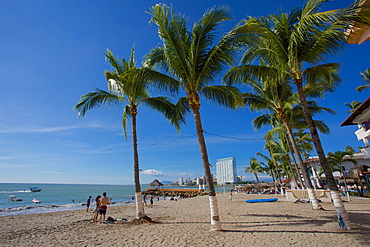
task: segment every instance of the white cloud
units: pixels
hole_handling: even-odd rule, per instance
[[[165,176],[165,174],[161,171],[160,171],[153,169],[148,169],[141,172],[141,173],[146,175],[157,176]]]
[[[54,132],[70,130],[78,129],[95,128],[102,128],[106,129],[112,127],[106,126],[102,125],[104,124],[94,123],[87,123],[89,124],[77,125],[64,126],[46,127],[29,127],[19,126],[17,127],[9,125],[8,126],[4,126],[0,129],[0,133],[39,133]]]

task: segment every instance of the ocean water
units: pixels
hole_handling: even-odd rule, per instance
[[[6,216],[28,214],[42,213],[80,209],[86,208],[86,206],[81,204],[86,203],[87,198],[92,195],[92,202],[97,195],[102,195],[103,192],[107,192],[107,197],[111,198],[115,205],[130,203],[135,203],[132,199],[134,195],[134,185],[94,185],[72,184],[34,184],[12,183],[0,183],[0,217]],[[28,187],[38,187],[42,188],[42,192],[29,192]],[[23,200],[21,201],[9,201],[9,196],[13,195]],[[215,187],[216,191],[220,192],[224,192],[224,187]],[[33,197],[41,202],[39,205],[32,202]],[[147,187],[147,185],[142,185],[140,190],[144,191]],[[178,187],[164,186],[164,188],[180,188]]]
[[[72,184],[33,184],[11,183],[0,183],[0,217],[4,216],[26,214],[40,213],[49,212],[70,210],[86,208],[86,206],[81,204],[86,203],[87,197],[92,196],[93,202],[97,195],[102,195],[103,192],[107,192],[107,197],[111,197],[115,204],[133,203],[132,198],[134,195],[134,185],[94,185]],[[42,192],[29,192],[28,187],[38,187],[42,188]],[[13,195],[23,200],[21,201],[9,201],[9,196]],[[36,204],[32,201],[34,197],[42,203]],[[146,190],[146,185],[142,186],[142,190]]]

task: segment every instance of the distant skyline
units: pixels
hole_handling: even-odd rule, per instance
[[[82,184],[133,184],[133,164],[131,135],[127,141],[123,136],[121,126],[122,106],[103,107],[89,111],[84,118],[79,118],[72,108],[79,100],[80,96],[97,88],[107,90],[104,71],[111,69],[103,54],[108,47],[116,57],[129,58],[131,47],[135,45],[137,65],[141,64],[143,56],[160,42],[156,25],[149,23],[150,15],[145,12],[159,1],[114,0],[110,1],[68,1],[31,1],[16,0],[2,2],[0,9],[1,20],[0,25],[0,86],[0,183],[59,183]],[[138,117],[138,137],[141,178],[143,184],[149,183],[154,179],[161,181],[178,181],[179,177],[203,177],[203,169],[192,115],[188,116],[180,134],[159,114],[145,107],[140,107]],[[217,159],[236,157],[237,175],[246,180],[255,180],[253,174],[247,174],[244,170],[256,152],[263,152],[264,138],[267,128],[255,131],[250,123],[258,114],[246,109],[230,110],[202,100],[201,113],[212,172],[216,176],[215,165]],[[359,93],[354,89],[363,83],[360,73],[370,66],[369,61],[370,41],[360,45],[349,45],[338,55],[328,58],[325,62],[341,62],[341,75],[343,82],[334,93],[328,94],[325,99],[319,101],[321,105],[335,110],[337,115],[321,114],[314,118],[323,121],[330,127],[330,135],[320,134],[325,152],[335,152],[349,145],[357,149],[362,145],[354,134],[356,126],[339,127],[349,115],[348,108],[344,103],[354,101],[364,101],[369,95],[369,89]],[[227,32],[243,18],[263,16],[284,12],[303,6],[304,0],[287,0],[241,1],[237,0],[171,1],[160,1],[173,6],[175,10],[187,16],[189,28],[199,19],[206,9],[221,5],[228,5],[235,20],[223,23],[221,34]],[[346,8],[351,1],[335,0],[325,4],[327,9]],[[259,174],[261,180],[270,179],[267,175]],[[220,84],[221,75],[213,84]]]

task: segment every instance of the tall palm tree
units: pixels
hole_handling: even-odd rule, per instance
[[[361,75],[363,79],[366,83],[369,83],[369,85],[362,85],[356,88],[356,89],[358,92],[362,92],[365,89],[369,87],[370,87],[370,70],[369,68],[364,71],[365,72],[360,72]]]
[[[277,174],[276,163],[272,158],[262,153],[258,152],[256,152],[256,155],[260,157],[265,160],[265,162],[261,161],[260,162],[261,167],[264,172],[272,177],[273,182],[275,182],[278,176]]]
[[[261,157],[267,161],[269,167],[272,165],[274,168],[275,181],[274,181],[276,186],[276,180],[277,180],[281,181],[282,173],[281,169],[280,168],[279,163],[281,155],[281,151],[279,146],[275,141],[271,140],[269,140],[265,138],[265,142],[264,149],[268,151],[269,156],[267,156],[261,153],[258,152],[255,154]]]
[[[352,158],[353,152],[353,148],[349,147],[346,147],[346,151],[342,152],[343,151],[336,151],[335,153],[329,152],[328,155],[328,160],[329,164],[333,164],[332,165],[337,167],[344,179],[345,188],[347,189],[348,188],[347,185],[346,177],[344,175],[344,170],[342,165],[344,162],[345,161],[352,162],[355,166],[357,163],[357,161],[356,160]],[[347,193],[348,198],[350,201],[349,193]]]
[[[220,72],[222,72],[225,66],[232,63],[235,58],[236,47],[239,43],[243,34],[242,30],[235,28],[226,34],[217,42],[215,41],[217,29],[223,21],[230,20],[229,10],[225,7],[213,8],[205,12],[201,19],[192,26],[194,27],[190,30],[186,27],[187,22],[185,17],[179,14],[175,14],[172,8],[162,4],[157,4],[150,9],[151,21],[158,26],[158,33],[164,45],[155,48],[148,54],[146,64],[159,66],[163,69],[170,75],[177,80],[179,86],[186,95],[186,96],[180,99],[181,107],[189,107],[193,113],[195,124],[205,176],[208,184],[211,216],[211,230],[222,230],[221,223],[219,217],[217,201],[213,183],[203,130],[200,112],[200,102],[201,96],[208,100],[212,100],[224,106],[232,108],[236,108],[241,100],[238,88],[220,85],[209,85]]]
[[[266,136],[265,134],[265,139],[273,140],[277,139],[277,143],[280,145],[282,158],[283,166],[287,167],[288,166],[290,170],[289,173],[289,178],[293,177],[295,181],[300,181],[301,184],[304,185],[304,183],[301,177],[301,173],[299,171],[298,165],[294,156],[294,153],[291,146],[291,142],[285,128],[282,124],[281,121],[278,126],[276,126],[272,125],[273,128],[267,132]],[[294,163],[294,167],[293,168],[292,163]]]
[[[340,77],[338,76],[339,64],[333,63],[319,64],[324,58],[341,50],[345,43],[345,31],[357,20],[362,23],[367,21],[369,11],[355,12],[363,8],[368,8],[368,5],[359,6],[357,2],[353,3],[349,8],[330,11],[318,12],[327,0],[308,0],[302,9],[294,8],[289,14],[271,15],[265,18],[250,18],[244,22],[249,28],[250,35],[244,40],[247,44],[247,50],[242,60],[243,65],[229,71],[227,75],[228,80],[248,80],[248,78],[261,78],[267,81],[271,78],[283,78],[290,77],[297,89],[301,104],[317,153],[326,176],[341,227],[351,229],[351,224],[337,188],[334,178],[330,170],[319,135],[307,103],[307,99],[304,89],[304,83],[318,86],[321,82],[336,84],[340,82]],[[249,65],[258,60],[263,60],[263,65]]]
[[[314,188],[310,179],[310,177],[307,171],[294,136],[292,124],[301,125],[301,127],[307,127],[307,124],[302,126],[302,120],[304,117],[300,106],[299,105],[299,99],[297,94],[293,94],[291,87],[283,81],[279,81],[274,83],[262,83],[253,80],[245,83],[250,87],[251,92],[245,94],[243,98],[252,111],[259,111],[263,110],[271,112],[271,114],[267,113],[257,118],[253,122],[255,127],[259,128],[263,124],[281,122],[283,125],[287,133],[297,159],[299,168],[303,178],[304,185],[307,189],[308,193],[313,209],[321,209],[321,207],[314,192]],[[323,110],[326,110],[332,114],[332,110],[317,106],[316,102],[310,101],[308,102],[311,112],[317,113]],[[325,125],[319,123],[320,129],[326,130]],[[308,90],[308,94],[317,93],[309,88]],[[271,121],[272,118],[276,118],[276,121]]]
[[[78,104],[73,107],[78,113],[80,117],[84,116],[88,110],[102,106],[100,105],[119,104],[124,104],[124,108],[122,120],[122,125],[125,137],[127,138],[127,134],[126,127],[128,118],[131,117],[133,152],[134,164],[134,175],[136,206],[136,216],[138,219],[146,217],[143,206],[141,195],[141,190],[139,172],[139,159],[137,143],[138,143],[137,136],[136,118],[138,113],[138,106],[142,104],[147,106],[160,112],[179,130],[179,125],[183,120],[177,121],[174,115],[175,107],[166,97],[151,97],[147,90],[152,83],[158,83],[159,77],[161,81],[161,85],[170,84],[173,82],[172,78],[163,76],[156,72],[146,68],[136,68],[135,63],[134,49],[133,47],[130,58],[127,62],[123,57],[120,62],[108,49],[105,54],[106,58],[113,68],[113,72],[105,71],[105,76],[108,83],[108,91],[97,89],[89,93],[82,95]]]
[[[254,157],[250,158],[250,165],[245,167],[245,171],[246,173],[250,173],[254,174],[254,175],[256,179],[257,183],[259,183],[258,174],[259,173],[261,172],[262,168],[260,164],[260,162],[257,158]]]

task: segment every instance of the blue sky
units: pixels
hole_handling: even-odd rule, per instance
[[[133,44],[135,44],[138,66],[145,54],[159,43],[156,26],[149,23],[150,17],[146,12],[158,1],[117,0],[105,1],[92,0],[76,1],[69,0],[57,1],[40,0],[36,1],[3,0],[0,7],[0,86],[0,183],[20,182],[27,183],[77,183],[100,184],[133,184],[132,142],[123,138],[121,124],[122,109],[118,106],[90,110],[81,120],[71,108],[79,101],[80,96],[96,88],[107,89],[103,71],[111,69],[103,54],[108,47],[115,56],[128,58]],[[192,116],[190,114],[180,135],[160,114],[145,108],[140,108],[138,118],[138,133],[141,176],[142,183],[148,183],[156,178],[162,181],[176,181],[180,176],[192,178],[202,176],[203,172]],[[245,109],[234,111],[203,101],[201,111],[210,162],[214,165],[217,159],[235,156],[238,168],[238,174],[248,180],[254,180],[253,175],[244,173],[244,168],[256,152],[263,152],[263,137],[267,130],[254,131],[251,122],[258,114]],[[358,93],[354,89],[363,83],[359,73],[369,67],[370,41],[362,45],[348,45],[341,54],[326,61],[342,63],[341,74],[344,82],[335,93],[328,95],[320,104],[336,111],[337,115],[322,114],[314,118],[325,121],[331,130],[331,135],[320,135],[326,152],[341,150],[348,144],[356,148],[362,145],[355,137],[354,132],[357,127],[339,127],[348,114],[344,102],[363,101],[369,96],[369,91]],[[172,4],[176,11],[188,16],[190,26],[199,19],[206,9],[216,5],[228,5],[235,20],[224,23],[222,32],[226,32],[240,20],[249,16],[261,16],[290,10],[296,6],[302,6],[303,0],[237,0],[165,1],[161,3]],[[325,5],[331,9],[345,7],[349,1],[336,0]],[[219,136],[233,137],[241,139],[224,138]],[[214,83],[219,84],[220,78]]]

